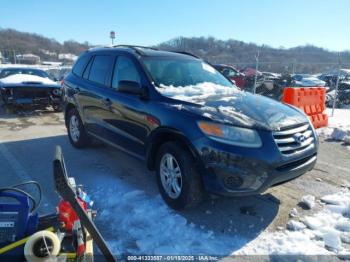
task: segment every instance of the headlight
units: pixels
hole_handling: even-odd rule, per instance
[[[212,139],[223,143],[230,144],[243,147],[254,148],[258,148],[262,146],[261,140],[258,134],[255,130],[244,128],[213,123],[209,122],[204,122],[202,121],[197,123],[202,132]]]

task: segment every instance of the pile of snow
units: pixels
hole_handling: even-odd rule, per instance
[[[327,127],[321,128],[317,130],[317,131],[319,135],[339,141],[343,141],[347,143],[350,143],[350,109],[335,109],[333,117],[332,114],[332,109],[327,109],[327,113],[329,117],[329,123]]]
[[[32,82],[46,84],[51,84],[56,85],[56,83],[50,79],[48,78],[40,77],[35,75],[25,74],[14,74],[1,79],[0,82],[2,82],[4,84],[21,84],[27,82]]]
[[[348,188],[338,193],[322,197],[321,200],[324,204],[324,208],[318,213],[302,218],[298,222],[295,218],[287,223],[287,231],[277,232],[271,233],[265,232],[256,239],[235,253],[243,255],[298,255],[337,255],[343,258],[350,254],[350,250],[348,250],[346,245],[350,243],[350,192]]]
[[[311,195],[305,195],[307,196],[303,196],[301,200],[301,204],[302,202],[308,209],[312,209],[315,205],[315,197]]]
[[[263,255],[267,256],[280,255],[328,255],[333,254],[324,248],[322,241],[309,241],[312,236],[300,231],[283,231],[281,232],[270,233],[266,232],[262,233],[258,238],[253,241],[249,243],[243,248],[233,253],[235,255]]]
[[[204,82],[196,85],[184,86],[170,86],[160,85],[160,87],[157,87],[157,91],[161,93],[162,95],[176,99],[184,101],[192,102],[198,99],[204,99],[209,96],[218,95],[224,96],[233,94],[240,91],[237,89],[232,87],[224,86],[208,82]]]

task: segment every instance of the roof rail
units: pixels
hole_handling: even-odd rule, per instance
[[[183,51],[170,51],[172,52],[182,54],[191,56],[196,58],[201,59],[201,58],[189,52]]]
[[[88,48],[87,51],[99,49],[103,48],[107,48],[111,46],[100,45],[98,46],[96,46]]]
[[[144,55],[144,52],[141,52],[143,51],[139,49],[145,49],[158,50],[158,49],[151,47],[142,46],[132,45],[114,45],[111,47],[123,47],[130,48],[137,52],[138,54],[143,55]]]

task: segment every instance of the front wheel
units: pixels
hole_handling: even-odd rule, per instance
[[[174,142],[168,142],[161,146],[157,155],[157,182],[159,190],[165,202],[173,209],[180,210],[198,205],[202,201],[203,193],[201,178],[194,164],[194,159],[187,149]]]
[[[89,143],[90,142],[82,121],[77,110],[74,108],[69,111],[67,121],[68,136],[71,144],[75,147],[77,148],[81,148],[86,147]]]

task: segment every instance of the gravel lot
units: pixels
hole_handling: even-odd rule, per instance
[[[53,157],[55,144],[62,146],[69,174],[75,177],[79,184],[84,184],[87,191],[94,199],[94,192],[109,192],[105,199],[113,198],[113,186],[121,180],[133,190],[140,190],[151,198],[158,198],[158,193],[154,174],[147,171],[144,163],[108,146],[98,144],[83,150],[74,149],[68,142],[62,114],[49,111],[9,113],[0,108],[0,186],[10,185],[27,180],[36,180],[42,184],[45,197],[39,212],[44,213],[53,211],[57,203],[58,198],[53,188],[51,161]],[[350,152],[345,146],[338,142],[328,141],[321,137],[318,162],[315,169],[298,179],[277,187],[272,188],[262,195],[240,198],[213,197],[195,209],[178,213],[190,223],[217,234],[232,237],[238,235],[247,242],[251,241],[264,230],[274,231],[286,226],[291,208],[296,207],[301,214],[309,214],[298,204],[303,195],[311,194],[317,197],[336,192],[349,180],[350,172]],[[97,224],[107,239],[115,239],[119,237],[110,233],[110,225],[97,218]],[[98,211],[105,200],[102,193],[96,201],[95,207]],[[238,247],[232,245],[232,251]],[[125,216],[129,215],[125,210]],[[122,234],[128,232],[118,232]]]

